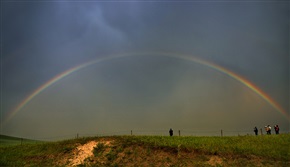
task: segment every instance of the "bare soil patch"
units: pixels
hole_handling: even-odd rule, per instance
[[[212,156],[208,162],[209,165],[213,166],[222,165],[223,161],[222,158],[221,158],[217,156]]]
[[[107,146],[110,145],[111,141],[91,141],[83,145],[78,146],[73,152],[73,156],[70,160],[69,158],[69,166],[76,166],[84,163],[84,161],[88,158],[93,156],[93,151],[96,146],[100,143],[101,143]]]

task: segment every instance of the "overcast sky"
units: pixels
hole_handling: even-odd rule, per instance
[[[1,122],[5,121],[8,116],[21,102],[38,88],[64,71],[82,64],[108,56],[130,53],[149,53],[142,56],[130,56],[102,61],[73,73],[47,88],[34,98],[1,127],[1,133],[9,135],[38,138],[45,138],[77,134],[102,134],[134,130],[139,131],[159,132],[166,135],[169,128],[186,130],[190,133],[225,130],[251,133],[254,126],[261,128],[267,125],[279,124],[283,132],[289,131],[289,119],[253,91],[238,81],[218,71],[198,63],[178,58],[178,55],[184,54],[214,63],[231,71],[245,78],[265,92],[289,113],[289,1],[238,1],[234,2],[224,1],[191,1],[187,2],[169,1],[113,1],[109,2],[97,1],[1,1]],[[176,57],[157,56],[161,53],[173,53]]]

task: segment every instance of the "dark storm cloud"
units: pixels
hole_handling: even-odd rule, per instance
[[[253,82],[277,101],[283,108],[288,109],[289,95],[289,2],[173,2],[71,2],[67,1],[57,2],[15,2],[3,1],[2,6],[2,83],[2,110],[3,116],[10,111],[34,90],[58,74],[68,69],[91,60],[110,55],[132,52],[156,52],[184,53],[205,59],[227,68]],[[167,121],[178,117],[179,122],[175,124],[182,128],[196,125],[190,122],[190,117],[197,117],[204,118],[205,122],[213,122],[213,118],[203,117],[202,111],[208,111],[212,117],[216,117],[220,114],[226,116],[226,109],[235,111],[222,126],[232,123],[231,118],[236,119],[236,127],[249,117],[245,116],[253,111],[256,118],[259,110],[270,113],[283,122],[283,126],[287,127],[288,122],[277,116],[273,108],[241,86],[235,87],[236,83],[217,73],[194,63],[189,64],[176,59],[150,59],[127,57],[124,61],[118,60],[100,63],[87,71],[87,78],[81,82],[82,76],[72,75],[70,80],[66,82],[62,81],[63,87],[53,87],[32,101],[27,107],[27,112],[18,113],[19,117],[14,119],[22,122],[16,125],[15,121],[2,130],[7,133],[16,134],[22,131],[22,135],[34,135],[26,128],[41,123],[41,113],[52,119],[57,119],[57,125],[62,125],[61,119],[72,127],[70,120],[81,119],[88,120],[86,125],[79,127],[80,131],[94,124],[94,119],[102,122],[107,129],[113,131],[114,126],[110,127],[118,117],[123,118],[113,125],[123,124],[122,128],[127,130],[134,122],[140,121],[140,128],[146,127],[149,122],[161,128],[174,125]],[[118,108],[130,116],[127,120],[122,114],[113,114]],[[53,100],[58,89],[64,94],[58,100]],[[22,123],[30,120],[35,120],[35,124],[30,123],[24,130]],[[86,112],[92,114],[90,118],[81,114]],[[268,124],[261,118],[259,124]],[[144,120],[136,119],[139,113]],[[247,98],[254,100],[256,104],[246,100]],[[236,95],[231,94],[229,90],[236,91]],[[168,114],[168,120],[161,116]],[[71,96],[71,92],[81,97]],[[59,115],[50,113],[61,111]],[[69,120],[69,110],[73,116]],[[244,118],[240,122],[237,115]],[[207,99],[213,104],[208,106]],[[52,135],[53,130],[46,128]],[[220,98],[222,94],[226,94],[224,98]],[[97,106],[95,101],[101,101]],[[244,110],[243,105],[249,107]],[[54,106],[45,108],[40,106]],[[86,76],[83,72],[77,73]],[[213,112],[216,107],[218,112]],[[196,122],[202,123],[201,119]],[[65,131],[70,131],[64,127]]]

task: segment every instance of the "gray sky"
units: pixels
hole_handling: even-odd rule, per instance
[[[251,133],[254,126],[261,128],[267,125],[279,124],[282,131],[289,132],[289,120],[261,97],[240,82],[218,71],[195,62],[179,59],[178,55],[184,54],[208,61],[225,68],[250,81],[270,96],[289,114],[289,1],[237,1],[233,2],[225,1],[190,1],[186,2],[170,1],[119,1],[104,2],[100,1],[39,1],[1,1],[1,75],[1,122],[5,121],[14,108],[39,87],[66,70],[88,62],[109,56],[130,53],[157,53],[140,56],[130,56],[103,61],[80,70],[60,80],[37,95],[8,121],[1,125],[1,133],[9,135],[37,138],[45,138],[78,134],[99,134],[135,131],[166,134],[169,128],[185,130],[190,134],[199,132],[200,136],[207,131],[218,131],[222,129],[229,131]],[[159,52],[175,54],[175,57],[157,56]]]

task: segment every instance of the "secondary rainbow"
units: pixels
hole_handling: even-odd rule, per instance
[[[241,83],[250,89],[262,98],[267,102],[274,108],[281,113],[286,116],[287,120],[289,120],[289,116],[285,110],[273,99],[266,93],[254,84],[250,82],[250,81],[227,69],[214,63],[197,58],[190,55],[181,54],[165,53],[160,53],[152,52],[154,53],[148,52],[150,53],[138,53],[120,54],[116,55],[108,56],[91,61],[77,66],[67,70],[51,79],[44,84],[35,90],[29,95],[13,110],[9,113],[7,117],[4,121],[4,125],[7,122],[18,112],[25,106],[34,98],[44,90],[60,80],[73,73],[87,67],[100,62],[107,61],[118,58],[134,56],[144,56],[148,55],[153,56],[160,56],[171,57],[185,60],[190,61],[207,66],[208,67],[225,74]]]

